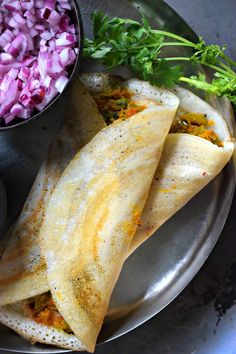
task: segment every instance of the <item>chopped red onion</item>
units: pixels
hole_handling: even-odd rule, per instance
[[[41,9],[44,7],[44,1],[42,0],[35,0],[35,7]]]
[[[31,29],[34,27],[35,23],[29,19],[27,19],[27,26],[30,30]]]
[[[60,53],[59,55],[60,63],[63,67],[67,66],[74,62],[76,55],[73,49],[69,48],[64,48]]]
[[[23,2],[22,0],[21,5],[23,9],[31,11],[34,10],[34,0],[27,0]]]
[[[17,103],[13,105],[10,111],[10,113],[15,114],[13,115],[18,115],[22,112],[23,108],[21,104]]]
[[[32,27],[29,31],[30,37],[34,37],[38,35],[39,34],[38,31],[33,28]],[[34,49],[34,46],[33,47]]]
[[[43,110],[58,93],[57,89],[53,86],[51,86],[48,88],[47,95],[46,94],[42,102],[43,103],[38,104],[36,107],[39,111]]]
[[[58,24],[58,28],[60,32],[68,31],[69,27],[70,18],[65,14],[66,15],[63,15],[61,16],[59,21]],[[74,27],[73,24],[72,26]]]
[[[53,79],[51,78],[53,77],[47,76],[46,75],[44,82],[44,86],[47,88],[49,88]]]
[[[6,9],[11,11],[14,10],[12,11],[17,11],[21,10],[21,6],[19,1],[15,0],[17,1],[4,1],[3,4]]]
[[[51,10],[53,10],[55,7],[55,0],[45,0],[45,7]]]
[[[31,14],[33,13],[29,11],[25,11],[24,16],[24,17],[33,22],[36,22],[36,18],[34,14]]]
[[[14,13],[14,20],[18,23],[19,27],[23,26],[24,24],[25,26],[26,20],[18,13]]]
[[[15,68],[11,68],[13,69],[10,69],[7,75],[7,77],[10,77],[12,79],[16,79],[19,73],[19,70]]]
[[[10,27],[17,28],[18,26],[18,24],[15,20],[13,16],[12,18],[10,18],[9,22],[8,20],[8,24]]]
[[[0,115],[1,119],[5,114],[7,114],[11,108],[16,102],[18,97],[17,86],[17,81],[15,80],[13,80],[10,84],[7,92],[6,93],[2,91],[1,93],[0,102]]]
[[[42,39],[46,40],[46,41],[51,39],[53,36],[50,32],[46,31],[45,31],[41,33],[40,36]],[[46,45],[46,42],[45,43]]]
[[[26,119],[30,118],[31,114],[31,109],[27,108],[26,109],[22,109],[22,111],[18,113],[17,117],[18,116],[20,118]]]
[[[0,47],[6,47],[4,46],[8,43],[7,42],[1,35],[0,38]]]
[[[29,107],[29,103],[31,102],[31,92],[30,92],[27,90],[26,89],[24,93],[24,90],[22,90],[22,93],[19,98],[19,102],[22,103],[23,106],[25,107]]]
[[[69,34],[65,32],[64,32],[62,33],[61,33],[59,37],[55,40],[56,46],[59,47],[63,48],[64,47],[68,46],[72,47],[75,42],[75,40],[76,40],[74,35],[73,34]]]
[[[63,91],[68,81],[68,69],[75,61],[78,50],[76,47],[75,27],[67,11],[72,9],[68,0],[2,0],[0,6],[0,118],[4,118],[5,124],[12,122],[17,117],[23,119],[28,119],[35,111],[44,109],[57,94]]]
[[[56,80],[55,84],[55,88],[60,92],[62,92],[64,89],[68,81],[68,78],[66,76],[62,75]]]
[[[53,52],[57,49],[56,48],[55,41],[56,40],[52,39],[48,42],[48,44],[52,53]]]
[[[67,31],[73,34],[77,33],[75,31],[75,26],[73,25],[71,25],[67,27]]]
[[[7,29],[1,34],[1,38],[2,38],[7,42],[13,41],[12,40],[14,37],[13,33],[8,29]]]
[[[26,47],[25,45],[25,49],[22,53],[24,58],[24,56],[27,49],[27,51],[32,51],[34,48],[34,44],[32,36],[28,33],[25,33],[26,43],[25,42]]]
[[[0,53],[0,62],[3,64],[8,64],[12,62],[13,60],[13,56],[11,54],[3,52],[4,53]]]
[[[50,25],[55,26],[58,24],[61,18],[60,14],[54,10],[52,10],[52,11],[47,8],[44,11],[43,9],[42,16]]]
[[[61,9],[71,10],[71,5],[68,3],[61,3],[60,6]]]
[[[30,73],[30,69],[27,67],[22,67],[19,73],[18,77],[21,81],[25,81],[26,82],[29,77]]]
[[[2,77],[4,75],[11,69],[12,65],[13,64],[0,64],[0,76]]]
[[[16,116],[16,115],[12,113],[8,113],[4,115],[4,120],[6,125],[10,123]]]
[[[36,24],[35,29],[39,31],[40,32],[41,32],[45,31],[45,26],[40,24]]]

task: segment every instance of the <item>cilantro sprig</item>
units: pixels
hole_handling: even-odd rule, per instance
[[[98,60],[110,69],[120,66],[127,66],[137,76],[154,84],[159,86],[172,87],[180,81],[184,82],[208,93],[213,93],[218,96],[223,96],[229,98],[236,106],[236,75],[235,71],[236,63],[225,54],[225,47],[221,47],[215,44],[207,45],[200,36],[197,44],[176,34],[161,30],[152,29],[147,19],[142,15],[141,23],[130,19],[120,18],[116,17],[111,19],[106,15],[101,12],[95,12],[92,14],[93,30],[93,39],[85,38],[84,56],[93,58]],[[189,62],[194,65],[196,63],[200,64],[212,69],[213,75],[212,81],[208,82],[204,74],[199,72],[197,76],[187,77],[183,76],[183,70],[181,66],[178,62]],[[169,46],[188,47],[192,49],[192,55],[181,57],[167,57],[163,56],[163,49]]]

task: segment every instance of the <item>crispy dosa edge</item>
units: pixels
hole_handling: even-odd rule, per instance
[[[137,227],[137,221],[145,203],[156,166],[160,158],[164,141],[174,117],[177,106],[173,107],[161,106],[147,109],[124,121],[117,122],[104,129],[88,144],[75,157],[64,172],[52,195],[45,217],[44,225],[41,231],[41,236],[44,240],[42,247],[47,266],[48,278],[53,298],[60,312],[77,336],[85,346],[88,351],[93,351],[109,302],[112,291],[120,272],[133,236]],[[63,204],[63,208],[58,207]]]
[[[6,306],[1,308],[0,315],[1,322],[4,323],[10,327],[15,330],[20,334],[35,342],[36,341],[49,344],[57,345],[65,348],[72,349],[80,350],[85,348],[80,348],[80,343],[77,347],[73,345],[73,336],[67,335],[64,336],[65,333],[45,326],[40,325],[39,327],[35,322],[25,317],[25,315],[15,310],[15,305]],[[19,321],[15,322],[14,318],[24,322],[21,329],[17,329],[18,325],[19,325]],[[52,339],[50,334],[45,340],[44,335],[44,330],[48,332],[53,334]],[[61,341],[61,336],[66,339],[64,344],[62,339]],[[48,290],[48,285],[43,289]],[[26,330],[24,330],[24,324],[26,324]],[[99,121],[104,125],[103,120]],[[91,134],[94,130],[94,127],[91,131]],[[31,326],[33,327],[31,332]],[[53,335],[56,333],[56,336]],[[13,322],[12,320],[13,317]],[[36,325],[36,330],[35,328]]]
[[[161,226],[173,215],[179,210],[210,182],[213,178],[219,174],[230,159],[234,150],[234,145],[227,125],[223,117],[212,107],[206,102],[188,90],[177,86],[173,92],[180,98],[180,109],[190,112],[206,114],[209,119],[216,123],[211,127],[217,133],[224,146],[220,147],[199,137],[181,133],[169,134],[166,140],[162,156],[153,180],[148,199],[141,218],[141,226],[137,231],[130,248],[128,256],[131,254]]]
[[[33,344],[37,342],[57,346],[62,348],[69,349],[76,351],[84,351],[85,348],[78,338],[61,330],[58,330],[50,326],[43,325],[38,323],[31,319],[26,317],[22,308],[23,304],[15,304],[13,305],[8,305],[0,308],[0,322],[10,328],[23,337],[28,340]]]
[[[49,149],[46,160],[41,167],[21,214],[12,233],[0,262],[0,306],[8,304],[40,294],[48,290],[45,263],[41,255],[39,241],[39,233],[43,218],[46,206],[50,198],[51,193],[66,166],[80,148],[92,139],[95,134],[103,128],[105,124],[101,117],[93,100],[79,79],[73,82],[70,103],[68,109],[68,117],[63,127],[54,140]]]
[[[190,91],[180,87],[176,87],[173,91],[180,100],[180,108],[189,112],[208,114],[207,117],[216,123],[212,127],[224,144],[223,148],[217,146],[199,137],[193,136],[186,134],[169,134],[165,144],[162,157],[154,177],[147,202],[141,217],[141,225],[138,229],[131,245],[128,256],[132,254],[138,246],[146,240],[165,222],[174,214],[179,210],[212,180],[215,176],[219,174],[230,159],[234,150],[234,146],[226,123],[224,119],[213,107]],[[117,84],[124,85],[127,81],[129,86],[132,90],[135,86],[138,94],[140,91],[140,87],[142,87],[142,92],[149,93],[148,97],[151,99],[156,99],[152,92],[155,88],[148,84],[135,79],[131,79],[126,81],[120,77],[101,73],[83,74],[81,79],[89,91],[93,94],[98,94],[102,91]],[[192,169],[190,172],[190,165]]]

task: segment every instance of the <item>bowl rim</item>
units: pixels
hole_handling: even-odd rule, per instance
[[[53,108],[54,104],[63,99],[63,96],[67,90],[71,82],[75,79],[78,74],[80,67],[82,59],[83,46],[84,38],[84,34],[83,23],[80,9],[77,1],[75,0],[70,0],[70,1],[72,5],[72,9],[75,13],[76,22],[77,22],[78,33],[76,34],[78,43],[78,54],[77,54],[73,69],[70,75],[69,79],[62,92],[57,94],[53,100],[48,103],[48,104],[42,111],[38,112],[31,117],[22,121],[18,123],[7,126],[0,127],[0,132],[9,131],[26,125],[35,120],[39,118],[46,113],[49,113]]]

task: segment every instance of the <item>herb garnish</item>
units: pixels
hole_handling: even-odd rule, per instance
[[[128,66],[135,75],[156,85],[161,86],[172,87],[180,81],[188,83],[188,84],[204,91],[228,98],[236,105],[236,74],[234,70],[236,66],[236,62],[229,58],[225,53],[225,47],[221,47],[215,44],[207,45],[200,36],[198,43],[194,43],[176,34],[160,30],[155,30],[151,28],[147,19],[143,15],[141,23],[130,19],[118,18],[109,19],[108,16],[100,12],[96,12],[92,15],[94,38],[85,40],[84,55],[87,57],[91,57],[99,60],[110,69],[120,66]],[[213,78],[211,82],[208,82],[204,74],[200,73],[196,76],[184,77],[183,72],[180,65],[176,65],[176,62],[186,61],[203,65],[213,70]],[[192,48],[193,55],[186,57],[162,57],[162,48],[169,46],[183,46]]]

